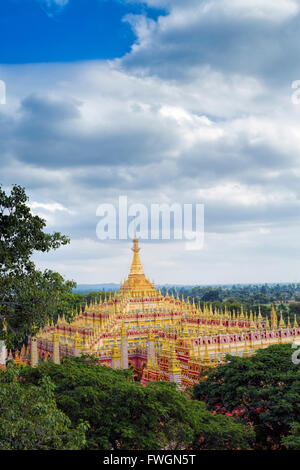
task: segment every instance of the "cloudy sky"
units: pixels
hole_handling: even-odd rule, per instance
[[[6,104],[0,104],[0,180],[7,191],[14,182],[26,187],[33,211],[47,219],[49,231],[58,230],[71,236],[71,245],[51,254],[34,256],[40,267],[54,269],[80,283],[118,282],[126,276],[130,262],[130,240],[101,241],[96,237],[97,205],[107,203],[117,205],[119,196],[127,196],[129,204],[178,203],[205,204],[205,242],[202,250],[188,252],[184,241],[143,241],[141,255],[146,274],[158,284],[167,283],[201,284],[263,282],[300,282],[299,256],[300,220],[300,94],[292,85],[300,76],[300,0],[2,0],[0,6],[0,79],[6,83]]]

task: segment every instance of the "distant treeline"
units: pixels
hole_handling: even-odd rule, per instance
[[[259,285],[251,284],[249,285],[237,285],[213,287],[194,287],[191,291],[191,295],[204,301],[226,301],[232,298],[242,303],[252,305],[256,304],[285,303],[292,300],[296,301],[300,301],[300,284],[269,284]]]
[[[247,285],[237,284],[232,285],[210,286],[182,287],[178,288],[174,287],[165,288],[161,288],[162,293],[165,295],[167,291],[171,295],[177,296],[187,298],[193,299],[203,307],[205,303],[211,303],[214,308],[226,308],[231,311],[240,311],[241,304],[248,310],[258,311],[259,306],[263,315],[269,315],[273,304],[279,314],[282,310],[284,320],[287,320],[288,315],[293,316],[295,313],[299,319],[300,315],[300,283],[288,283],[286,284],[251,284]]]

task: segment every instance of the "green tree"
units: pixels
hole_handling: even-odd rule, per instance
[[[250,449],[254,440],[255,436],[250,426],[246,425],[241,425],[236,419],[218,414],[213,414],[207,410],[205,403],[191,400],[187,404],[186,411],[193,423],[194,437],[193,441],[191,445],[191,449],[196,450],[233,450]]]
[[[115,370],[98,364],[95,358],[89,357],[72,358],[67,356],[59,366],[51,362],[45,363],[34,369],[27,368],[22,371],[22,378],[27,383],[37,384],[43,376],[50,376],[56,386],[55,396],[58,407],[67,414],[75,427],[82,420],[87,421],[90,426],[87,435],[87,449],[118,449],[141,450],[178,449],[203,448],[209,449],[248,448],[251,435],[248,428],[232,419],[221,416],[215,416],[205,409],[205,404],[187,399],[184,393],[176,391],[175,385],[166,382],[150,383],[145,387],[133,381],[130,371]]]
[[[205,401],[209,410],[233,416],[245,423],[249,423],[255,431],[256,435],[255,447],[261,449],[279,449],[285,446],[285,439],[291,431],[292,423],[300,423],[300,373],[299,366],[293,363],[292,358],[293,350],[290,345],[275,345],[265,349],[257,351],[256,355],[248,358],[229,356],[229,363],[209,371],[207,378],[194,386],[193,393],[193,398]]]
[[[300,424],[296,422],[291,424],[291,428],[289,433],[286,437],[282,439],[282,443],[287,449],[296,450],[300,450]]]
[[[52,249],[56,249],[69,243],[69,239],[57,232],[50,234],[44,232],[46,222],[39,217],[32,215],[24,188],[14,185],[10,194],[6,194],[0,185],[0,339],[5,339],[8,346],[12,348],[19,342],[23,342],[27,336],[34,334],[49,320],[63,312],[68,319],[72,314],[71,305],[73,282],[65,281],[58,273],[47,270],[43,272],[37,269],[31,259],[32,254],[37,251],[46,252]],[[7,330],[5,333],[3,327],[6,320]]]
[[[9,367],[6,372],[0,370],[0,450],[75,450],[82,449],[85,444],[85,433],[88,427],[87,423],[81,423],[77,426],[73,427],[70,420],[62,411],[57,408],[54,397],[54,386],[48,377],[44,376],[38,386],[30,384],[26,385],[19,380],[19,376],[20,370],[14,367]]]

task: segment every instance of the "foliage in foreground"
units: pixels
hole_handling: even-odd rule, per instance
[[[274,345],[264,349],[257,351],[256,355],[246,358],[227,356],[230,362],[209,372],[206,380],[195,385],[193,391],[193,398],[205,401],[209,410],[227,415],[234,416],[241,422],[252,426],[256,434],[255,449],[267,449],[300,448],[300,370],[299,365],[293,364],[292,355],[295,351],[290,345]]]
[[[58,314],[64,313],[67,319],[72,316],[71,300],[73,295],[72,290],[76,283],[65,281],[60,274],[49,270],[41,271],[37,269],[31,259],[33,252],[49,252],[69,243],[69,239],[57,232],[50,234],[43,231],[47,223],[38,216],[32,214],[24,188],[14,185],[10,194],[6,194],[0,185],[0,339],[5,339],[7,346],[13,349],[24,342],[28,336],[33,335],[50,320],[55,320]],[[3,327],[6,322],[7,328],[5,332]]]
[[[282,439],[282,444],[287,448],[293,450],[300,450],[300,424],[295,422],[291,424],[290,431],[288,435]]]
[[[48,377],[44,376],[38,386],[31,384],[25,386],[19,376],[19,370],[14,367],[10,367],[6,372],[0,371],[0,450],[45,450],[58,449],[75,450],[82,449],[85,444],[85,433],[87,429],[88,425],[80,422],[78,426],[73,427],[70,420],[62,411],[57,408],[54,397],[54,386]]]
[[[69,416],[74,427],[82,420],[87,421],[90,426],[88,431],[86,449],[143,449],[148,450],[165,449],[247,449],[254,435],[251,430],[234,419],[219,415],[215,416],[207,410],[204,404],[188,399],[183,393],[176,391],[175,386],[165,382],[151,383],[146,387],[134,382],[129,371],[118,371],[98,364],[90,357],[65,358],[61,365],[56,365],[50,361],[34,369],[26,368],[21,371],[25,384],[31,383],[36,384],[45,376],[49,376],[56,386],[55,396],[58,407]]]

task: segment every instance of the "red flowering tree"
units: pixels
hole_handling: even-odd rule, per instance
[[[256,438],[254,447],[258,449],[280,449],[288,447],[286,438],[290,433],[294,423],[300,423],[300,367],[292,362],[293,350],[290,345],[273,345],[266,349],[257,351],[256,355],[246,358],[230,356],[227,364],[210,370],[205,381],[201,380],[193,388],[193,398],[206,402],[208,409],[215,413],[234,417],[240,421],[251,426],[255,432]]]

